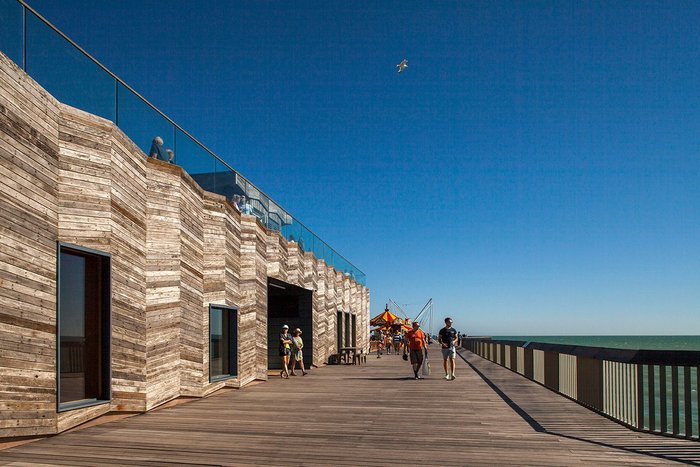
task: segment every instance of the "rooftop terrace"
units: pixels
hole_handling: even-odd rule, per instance
[[[0,3],[0,49],[43,87],[61,102],[113,121],[148,156],[154,136],[163,138],[163,146],[173,150],[176,164],[184,168],[205,190],[224,195],[231,200],[234,195],[246,195],[252,211],[268,229],[279,231],[285,239],[297,242],[304,251],[310,251],[319,259],[363,285],[367,284],[365,274],[292,215],[262,190],[234,169],[228,162],[233,156],[224,157],[217,155],[65,35],[22,0],[7,0]]]

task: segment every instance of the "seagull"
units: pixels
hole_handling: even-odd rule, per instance
[[[408,61],[405,59],[404,59],[397,65],[396,65],[398,73],[400,73],[405,70],[408,66]]]

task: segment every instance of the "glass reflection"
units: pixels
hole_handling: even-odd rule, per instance
[[[87,255],[76,254],[68,251],[62,251],[60,255],[60,308],[59,318],[60,332],[59,336],[60,356],[59,368],[60,378],[60,403],[71,402],[89,399],[99,399],[103,395],[102,366],[102,316],[104,307],[102,301],[102,267],[100,258]]]

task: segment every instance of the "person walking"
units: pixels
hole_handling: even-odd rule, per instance
[[[291,375],[296,377],[295,371],[297,362],[299,362],[302,372],[302,376],[304,376],[308,373],[305,370],[302,351],[303,347],[303,341],[301,337],[302,331],[298,328],[296,328],[291,339],[292,340],[291,367]]]
[[[456,346],[458,339],[457,331],[452,326],[452,319],[448,316],[445,320],[445,327],[439,331],[438,340],[441,345],[441,348],[443,356],[443,364],[445,372],[445,380],[455,380],[455,370],[456,364],[455,360],[456,356]]]
[[[393,336],[393,342],[394,352],[398,355],[401,351],[402,350],[401,345],[402,341],[402,337],[399,331],[395,331],[394,335]]]
[[[392,344],[392,340],[390,332],[387,332],[384,336],[385,343],[385,347],[387,351],[387,354],[391,354]]]
[[[405,333],[405,337],[409,352],[410,362],[413,368],[414,374],[414,379],[423,379],[419,374],[424,358],[424,352],[427,352],[427,338],[424,332],[419,327],[419,322],[412,322],[412,329]]]
[[[289,372],[288,365],[290,360],[291,352],[291,348],[292,342],[291,337],[288,332],[289,330],[289,326],[285,324],[282,328],[279,339],[280,343],[279,354],[281,358],[283,366],[283,370],[279,373],[282,378],[289,378]]]

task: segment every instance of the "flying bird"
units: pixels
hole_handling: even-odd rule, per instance
[[[408,66],[408,61],[405,59],[404,59],[397,65],[396,65],[398,73],[400,73],[405,70]]]

